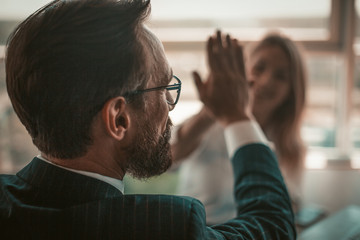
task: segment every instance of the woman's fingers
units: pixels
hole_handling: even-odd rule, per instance
[[[211,70],[212,71],[219,71],[219,56],[217,48],[214,37],[209,37],[207,44],[207,56],[209,67]]]
[[[226,40],[228,48],[228,64],[231,68],[232,71],[238,71],[239,69],[239,65],[238,67],[239,62],[237,58],[236,50],[237,51],[236,39],[232,39],[228,33],[226,36]]]
[[[194,71],[192,74],[194,81],[196,87],[199,95],[200,100],[202,101],[204,99],[205,89],[204,83],[203,83],[201,78],[199,74],[197,73],[199,72]]]
[[[225,72],[242,71],[242,74],[244,69],[243,64],[242,53],[240,54],[242,59],[239,59],[239,47],[242,47],[228,34],[225,36],[219,29],[215,34],[208,39],[207,48],[207,54],[209,66],[211,70],[214,74]]]
[[[235,38],[233,41],[234,48],[235,60],[237,68],[242,77],[243,75],[244,79],[246,78],[245,65],[243,50],[243,48],[238,42]]]
[[[222,35],[221,31],[219,30],[217,30],[216,33],[216,40],[217,46],[216,44],[217,50],[220,54],[221,53],[224,51],[225,47],[223,46]]]

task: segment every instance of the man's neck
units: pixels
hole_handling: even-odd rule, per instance
[[[55,158],[45,154],[41,152],[41,156],[46,159],[52,163],[63,167],[81,171],[91,172],[117,179],[122,180],[125,174],[124,168],[119,162],[114,159],[110,158],[107,154],[96,156],[89,153],[82,157],[70,159],[65,159]]]

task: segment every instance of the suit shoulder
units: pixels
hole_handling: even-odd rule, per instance
[[[183,209],[187,209],[191,208],[195,206],[198,207],[203,207],[202,203],[198,200],[194,198],[186,196],[167,195],[159,194],[132,194],[128,195],[124,195],[123,197],[123,201],[130,203],[143,204],[147,204],[154,205],[159,204],[163,206],[168,206],[179,207]]]
[[[194,198],[169,195],[151,195],[135,194],[133,195],[126,195],[104,199],[99,201],[89,202],[69,209],[65,216],[71,216],[66,221],[69,227],[69,232],[73,234],[78,233],[77,238],[86,238],[92,236],[92,230],[100,227],[106,230],[102,232],[111,234],[114,239],[123,236],[133,236],[133,239],[198,239],[191,237],[197,232],[193,233],[198,223],[193,223],[198,219],[193,216],[201,216],[203,226],[205,219],[205,212],[201,203]],[[86,226],[86,231],[79,231],[79,226]]]

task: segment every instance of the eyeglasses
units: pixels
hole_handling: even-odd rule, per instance
[[[169,84],[165,86],[162,86],[151,88],[140,90],[136,90],[127,94],[129,97],[132,96],[146,92],[161,90],[165,89],[166,90],[166,94],[167,102],[170,107],[170,111],[173,110],[179,99],[181,90],[181,81],[177,76],[173,75],[171,80]]]

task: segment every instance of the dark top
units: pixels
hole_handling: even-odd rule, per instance
[[[237,217],[225,223],[208,227],[205,221],[205,213],[203,205],[195,198],[166,195],[124,195],[113,186],[99,180],[59,168],[36,158],[16,175],[0,175],[0,239],[147,239],[181,239],[185,240],[196,239],[296,239],[293,215],[288,194],[285,186],[274,155],[267,146],[260,144],[250,144],[237,150],[232,160],[235,179],[235,197],[237,205]]]

